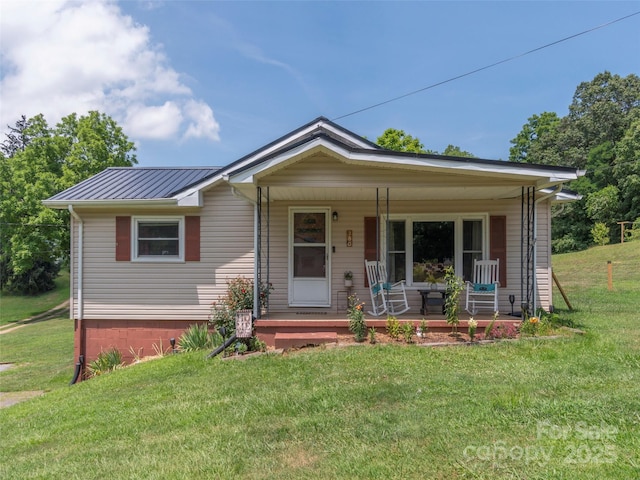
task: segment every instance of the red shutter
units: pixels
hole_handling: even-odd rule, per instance
[[[506,216],[490,216],[490,259],[494,260],[499,258],[499,279],[501,287],[507,287],[507,241],[506,220]]]
[[[200,261],[200,216],[185,216],[185,261]]]
[[[364,217],[364,259],[371,261],[377,259],[377,217]],[[364,271],[365,287],[369,287],[367,273],[365,267]]]
[[[116,236],[115,240],[116,244],[116,252],[115,257],[116,261],[131,261],[131,217],[127,216],[118,216],[114,219],[116,220]]]

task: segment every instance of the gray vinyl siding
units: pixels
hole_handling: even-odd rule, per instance
[[[204,208],[182,212],[174,210],[101,212],[97,211],[78,211],[84,222],[84,276],[83,281],[84,319],[133,319],[206,320],[210,312],[211,303],[226,292],[226,279],[239,276],[253,277],[253,205],[232,195],[229,186],[220,186],[204,194]],[[115,262],[115,215],[153,215],[201,215],[201,260],[197,262],[173,263]],[[77,271],[77,225],[74,231],[74,271]],[[74,277],[74,292],[78,292],[78,278],[77,273]]]

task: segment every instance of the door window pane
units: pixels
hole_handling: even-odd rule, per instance
[[[325,244],[325,231],[326,226],[325,217],[325,213],[294,213],[294,223],[293,227],[294,231],[294,244],[305,244],[314,243]]]
[[[309,278],[325,278],[325,247],[296,246],[294,249],[294,277],[298,278],[302,277]]]

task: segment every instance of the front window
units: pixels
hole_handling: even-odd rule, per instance
[[[147,218],[135,218],[133,223],[134,259],[140,261],[182,261],[184,257],[183,253],[184,249],[183,242],[184,234],[183,217],[149,217]]]
[[[446,217],[442,216],[406,216],[402,218],[398,216],[389,221],[388,250],[388,269],[391,281],[405,280],[408,285],[421,285],[437,283],[444,283],[445,268],[453,265],[457,275],[461,275],[466,280],[471,279],[474,259],[482,259],[485,252],[485,218],[467,218],[463,216]]]

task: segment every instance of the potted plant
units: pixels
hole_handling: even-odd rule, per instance
[[[349,270],[344,272],[344,283],[345,287],[352,287],[353,285],[353,272]]]

